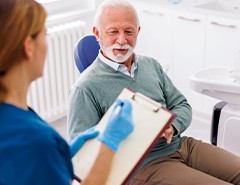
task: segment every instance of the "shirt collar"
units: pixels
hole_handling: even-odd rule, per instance
[[[121,64],[112,61],[103,56],[103,53],[102,55],[101,50],[99,50],[99,55],[98,55],[101,61],[102,61],[108,65],[109,66],[116,70],[118,70],[118,69],[120,65]]]

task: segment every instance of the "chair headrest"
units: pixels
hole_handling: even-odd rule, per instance
[[[74,50],[74,59],[77,67],[81,74],[87,67],[91,65],[92,63],[96,58],[99,52],[100,47],[99,44],[94,35],[87,35],[83,37],[77,42],[77,43]]]

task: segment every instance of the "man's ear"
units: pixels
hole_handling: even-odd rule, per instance
[[[31,58],[33,54],[33,38],[32,40],[31,36],[28,36],[25,40],[23,44],[23,47],[25,55],[27,59]]]
[[[95,36],[97,41],[99,41],[99,32],[97,28],[97,27],[94,26],[93,29],[93,33]]]
[[[140,25],[138,28],[138,35],[141,29]]]
[[[140,32],[141,28],[139,25],[138,30],[138,34]]]

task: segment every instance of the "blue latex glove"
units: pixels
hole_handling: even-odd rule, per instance
[[[132,119],[132,108],[131,103],[127,100],[117,100],[112,112],[110,116],[106,127],[103,133],[98,139],[99,140],[106,144],[111,150],[116,151],[117,151],[119,145],[121,141],[122,141],[132,132],[134,127]]]
[[[99,131],[97,131],[96,132],[95,127],[92,127],[86,130],[82,133],[81,132],[78,136],[77,135],[71,143],[70,146],[70,154],[72,158],[84,144],[87,140],[94,138],[99,134]]]

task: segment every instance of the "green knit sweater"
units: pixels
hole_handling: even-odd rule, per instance
[[[158,143],[148,156],[143,165],[157,158],[169,155],[178,149],[181,139],[180,134],[190,125],[192,113],[191,112],[191,108],[186,99],[173,84],[167,75],[166,75],[161,66],[155,59],[148,57],[138,56],[138,65],[133,78],[115,70],[97,58],[92,65],[87,68],[80,76],[72,88],[69,97],[68,126],[68,133],[71,139],[75,137],[77,133],[82,131],[97,124],[125,87],[132,89],[134,91],[139,92],[162,104],[162,105],[176,113],[176,117],[172,124],[175,128],[177,132],[170,144],[167,144],[165,139],[160,139]]]

